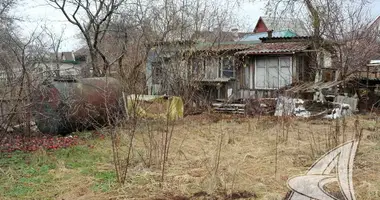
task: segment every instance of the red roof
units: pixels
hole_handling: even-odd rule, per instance
[[[300,42],[281,42],[277,43],[263,43],[257,44],[253,46],[246,50],[235,53],[238,55],[247,55],[264,54],[283,53],[287,53],[300,52],[305,50],[310,46],[308,43]]]

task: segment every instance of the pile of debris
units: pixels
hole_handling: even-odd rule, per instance
[[[246,114],[251,116],[264,115],[272,115],[275,113],[276,105],[276,99],[274,98],[262,98],[260,99],[248,99],[246,102]]]
[[[240,99],[235,101],[219,101],[212,104],[213,110],[217,112],[239,114],[243,114],[251,116],[265,115],[284,116],[292,116],[306,118],[318,118],[335,119],[344,116],[348,116],[357,111],[358,100],[357,96],[349,97],[346,95],[324,95],[320,92],[315,92],[312,100],[308,98],[303,99],[291,97],[286,95],[280,96],[276,98]]]
[[[276,99],[274,98],[262,98],[260,99],[253,99],[239,100],[231,102],[225,102],[219,101],[212,104],[212,107],[215,112],[221,113],[240,114],[244,114],[252,116],[263,115],[273,115],[275,111],[276,105]]]
[[[356,109],[357,99],[348,97],[341,96],[337,96],[334,102],[330,102],[324,101],[325,102],[317,101],[307,101],[300,99],[281,96],[281,97],[277,98],[276,110],[274,116],[292,116],[310,118],[315,118],[336,119],[345,116],[350,116]]]

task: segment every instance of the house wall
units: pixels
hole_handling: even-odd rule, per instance
[[[165,80],[174,80],[177,75],[180,79],[196,80],[207,80],[202,83],[204,90],[209,90],[209,92],[203,91],[204,95],[215,97],[222,99],[227,99],[230,91],[234,96],[235,99],[260,98],[267,98],[276,97],[278,88],[266,89],[260,89],[255,86],[255,79],[256,59],[260,57],[291,57],[291,83],[304,80],[308,77],[309,69],[307,68],[309,60],[308,54],[302,53],[297,54],[270,55],[262,56],[246,56],[242,63],[242,64],[237,65],[237,60],[242,58],[235,58],[235,66],[236,70],[235,75],[235,80],[233,79],[227,82],[222,82],[214,81],[221,77],[221,57],[216,56],[200,57],[195,57],[196,61],[190,59],[189,61],[178,61],[174,59],[165,64],[164,68],[170,69],[165,76]],[[152,80],[152,63],[154,60],[148,58],[146,69],[148,92],[150,94],[170,94],[176,91],[171,91],[173,86],[168,87],[167,83],[154,84]],[[196,69],[194,67],[193,62],[197,62]],[[153,56],[149,58],[155,58]]]
[[[181,89],[181,83],[190,79],[189,74],[190,66],[188,65],[192,62],[184,60],[182,56],[178,56],[177,52],[173,51],[163,48],[153,48],[148,54],[146,65],[146,82],[148,94],[153,95],[161,95],[165,94],[170,95],[176,95]]]

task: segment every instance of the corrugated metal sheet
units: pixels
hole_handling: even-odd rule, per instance
[[[252,55],[263,54],[282,53],[287,53],[300,52],[305,50],[309,47],[309,43],[299,42],[283,42],[281,43],[263,43],[257,44],[246,50],[238,52],[234,55]]]
[[[263,38],[268,37],[268,32],[260,32],[262,33],[248,34],[241,39],[241,41],[260,41],[260,38]],[[297,34],[291,31],[287,30],[283,31],[275,31],[272,33],[272,37],[284,37],[288,38],[289,37],[293,37],[297,36]]]
[[[233,42],[215,43],[204,43],[198,44],[195,48],[196,51],[211,51],[215,52],[228,51],[235,51],[244,50],[254,46],[260,43],[260,41],[250,41],[248,42]]]

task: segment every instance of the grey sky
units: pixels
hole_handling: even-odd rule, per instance
[[[47,5],[45,0],[40,0],[28,1],[24,0],[22,4],[18,6],[16,10],[15,15],[24,19],[28,19],[20,23],[21,30],[26,37],[34,30],[38,27],[45,25],[58,34],[64,29],[64,41],[61,50],[66,51],[76,50],[81,47],[80,40],[76,38],[79,31],[75,26],[68,23],[63,15],[60,11],[53,8]],[[246,30],[241,31],[248,31],[252,30],[259,17],[265,14],[264,9],[265,5],[264,1],[256,0],[255,3],[243,3],[237,15],[238,18],[244,26]],[[380,0],[374,0],[372,5],[371,16],[374,18],[380,15]]]

